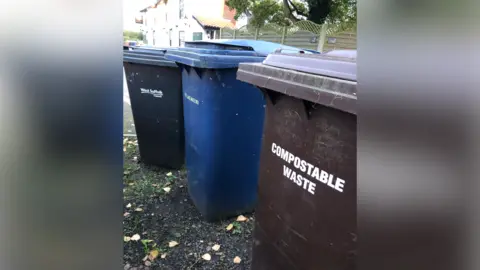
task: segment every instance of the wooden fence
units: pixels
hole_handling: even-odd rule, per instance
[[[291,27],[279,27],[271,24],[259,29],[248,27],[243,27],[239,29],[229,29],[227,28],[221,29],[219,37],[222,39],[238,39],[261,40],[278,43],[300,48],[322,51],[327,51],[335,49],[356,49],[356,30],[345,31],[336,33],[329,31],[328,27],[326,26],[315,24],[312,22],[304,21]]]

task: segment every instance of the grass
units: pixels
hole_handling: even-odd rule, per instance
[[[206,222],[193,204],[188,194],[185,168],[178,170],[168,170],[143,164],[140,159],[138,151],[138,144],[135,137],[129,137],[124,140],[124,238],[139,235],[142,239],[124,241],[124,264],[132,266],[147,266],[152,269],[249,269],[250,257],[250,251],[252,242],[253,218],[250,218],[248,222],[238,222],[233,218],[214,223]],[[232,259],[237,256],[242,257],[242,265],[234,264]],[[212,257],[211,261],[206,261],[201,257],[208,252]],[[218,243],[222,248],[218,251],[212,251],[211,247]],[[170,241],[178,241],[178,246],[172,247],[168,246]],[[230,223],[234,227],[228,232],[226,228]],[[143,211],[134,211],[139,207]]]

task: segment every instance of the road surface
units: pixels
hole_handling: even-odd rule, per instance
[[[133,119],[131,108],[131,104],[128,92],[128,85],[127,87],[125,72],[123,72],[123,109],[124,127],[123,129],[124,135],[132,135],[136,134]]]

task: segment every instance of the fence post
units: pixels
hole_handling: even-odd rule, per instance
[[[319,40],[317,48],[317,51],[322,52],[323,50],[324,45],[326,36],[327,28],[327,24],[325,23],[323,24],[322,25]]]
[[[287,27],[285,25],[283,28],[281,40],[281,44],[284,44],[287,31]]]
[[[258,37],[260,28],[256,28],[255,33],[255,40],[258,40]]]
[[[233,34],[233,39],[236,39],[236,29],[234,29]]]

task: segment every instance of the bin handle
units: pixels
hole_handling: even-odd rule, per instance
[[[311,50],[300,49],[298,52],[300,54],[305,54],[307,52],[314,54],[319,54],[321,53]],[[275,50],[275,53],[282,53],[283,50],[289,51],[293,51],[294,50],[290,49],[279,48]]]

